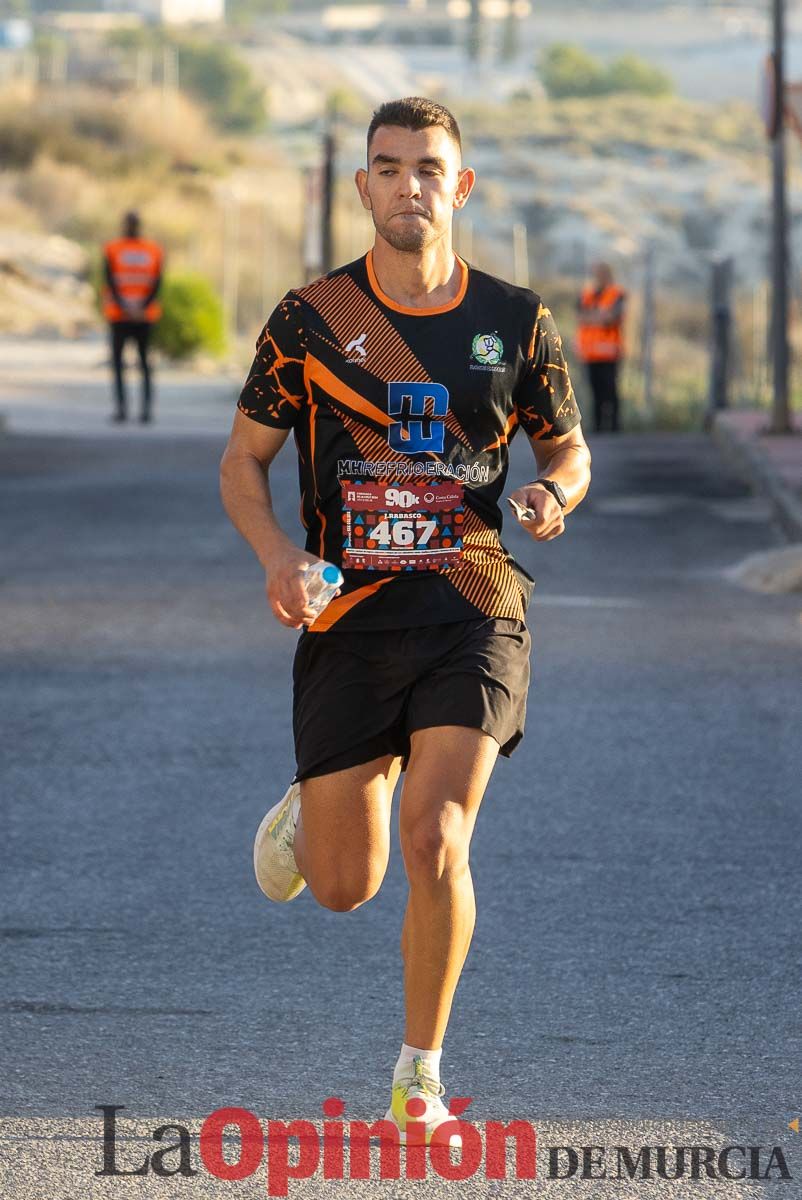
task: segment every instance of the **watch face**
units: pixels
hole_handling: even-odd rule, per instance
[[[547,488],[554,495],[561,507],[565,507],[567,504],[567,499],[559,484],[551,480],[539,480],[538,482]]]

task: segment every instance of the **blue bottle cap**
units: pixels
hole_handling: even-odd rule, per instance
[[[335,566],[329,565],[322,570],[322,579],[328,584],[339,584],[341,577],[339,569]]]

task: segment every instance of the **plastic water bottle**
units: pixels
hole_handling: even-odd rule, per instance
[[[338,589],[342,586],[344,579],[340,570],[333,564],[324,561],[320,561],[309,566],[303,577],[307,592],[310,609],[318,616],[328,604]]]

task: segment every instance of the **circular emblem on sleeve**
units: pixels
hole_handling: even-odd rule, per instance
[[[503,353],[503,343],[496,333],[480,333],[473,338],[471,356],[478,363],[491,366],[498,364],[501,360]]]

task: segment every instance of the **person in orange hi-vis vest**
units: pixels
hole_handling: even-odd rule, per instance
[[[132,337],[137,346],[142,372],[142,394],[140,419],[144,424],[152,419],[152,381],[148,349],[153,328],[162,311],[157,296],[162,282],[163,250],[156,242],[142,237],[140,217],[135,211],[128,211],[123,218],[122,236],[103,245],[105,284],[103,292],[103,313],[109,323],[114,374],[116,407],[111,419],[117,423],[127,420],[127,404],[123,370],[123,353],[126,342]]]
[[[614,433],[619,428],[619,398],[617,382],[618,365],[623,356],[623,320],[626,292],[615,284],[611,267],[605,261],[593,264],[591,281],[585,286],[577,302],[578,322],[576,345],[578,357],[584,363],[593,399],[593,429],[598,432],[608,428]]]

